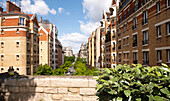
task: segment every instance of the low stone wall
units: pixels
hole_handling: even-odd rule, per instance
[[[97,101],[97,97],[95,96],[96,92],[96,81],[92,78],[94,77],[82,76],[28,76],[30,77],[14,78],[6,78],[4,79],[0,78],[0,101],[45,101]]]

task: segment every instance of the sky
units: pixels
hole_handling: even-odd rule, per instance
[[[102,14],[103,10],[109,11],[108,10],[111,5],[111,1],[113,0],[21,0],[21,7],[23,12],[26,13],[36,13],[38,16],[39,21],[41,16],[44,20],[48,20],[56,26],[58,30],[58,38],[61,42],[64,48],[65,47],[72,47],[73,51],[74,55],[75,53],[76,55],[79,50],[82,43],[88,42],[88,38],[96,28],[100,25],[100,21],[102,18]],[[5,2],[5,0],[0,0],[3,1]],[[14,1],[16,0],[12,0],[10,1]]]

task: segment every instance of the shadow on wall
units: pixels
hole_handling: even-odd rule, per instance
[[[0,101],[32,101],[35,95],[35,91],[36,85],[34,82],[34,79],[31,79],[26,76],[22,76],[18,75],[19,74],[15,72],[13,73],[5,72],[7,73],[4,73],[0,74]]]

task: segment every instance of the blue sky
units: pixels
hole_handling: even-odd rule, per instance
[[[77,54],[78,50],[79,51],[81,44],[87,42],[88,40],[88,38],[95,29],[100,25],[100,21],[102,17],[102,14],[103,10],[109,11],[108,10],[108,9],[111,5],[111,1],[113,0],[21,0],[21,7],[23,12],[28,13],[35,13],[38,15],[38,19],[40,19],[40,17],[43,17],[43,19],[47,19],[52,23],[57,26],[59,33],[58,32],[59,36],[58,37],[64,47],[70,46],[71,47],[72,47],[74,54]],[[4,2],[7,0],[3,0]],[[14,1],[16,0],[12,0],[10,1]]]

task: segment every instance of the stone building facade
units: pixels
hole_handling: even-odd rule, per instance
[[[64,47],[63,49],[65,57],[66,56],[73,56],[73,51],[71,47]]]
[[[0,56],[1,60],[0,67],[0,73],[8,71],[9,66],[10,67],[13,67],[15,71],[16,71],[20,74],[25,74],[23,75],[29,74],[29,75],[34,73],[39,64],[39,45],[38,28],[39,28],[37,16],[36,14],[26,14],[20,11],[22,10],[15,4],[9,0],[7,2],[7,11],[3,11],[3,8],[1,8],[0,25],[0,31],[1,29],[0,38],[0,46],[1,44],[0,51]]]

